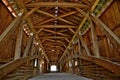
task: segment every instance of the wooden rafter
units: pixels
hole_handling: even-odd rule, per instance
[[[44,29],[44,31],[50,32],[54,34],[57,34],[63,36],[67,36],[67,35],[59,32],[53,31],[52,30]]]
[[[42,25],[38,26],[35,26],[35,28],[77,28],[77,26],[65,25]]]
[[[46,36],[44,37],[40,37],[40,39],[47,39],[45,38],[50,39],[65,39],[67,37],[59,36]]]
[[[75,31],[71,28],[67,28],[74,34],[75,34]]]
[[[37,10],[37,12],[44,14],[51,17],[55,19],[60,20],[66,23],[74,25],[73,23],[60,17],[57,17],[49,13],[39,10]]]
[[[59,16],[59,18],[61,18],[69,16],[74,14],[78,12],[76,11],[71,11],[69,12],[68,12]],[[41,25],[54,20],[56,19],[51,18],[50,19],[44,20],[37,25]]]
[[[44,28],[40,28],[37,32],[38,35],[43,29],[44,31]]]
[[[62,7],[72,7],[75,8],[73,7],[86,8],[90,8],[88,6],[83,4],[77,3],[72,3],[66,2],[62,3],[58,2],[60,3],[54,2],[33,2],[35,3],[30,3],[25,6],[28,7],[33,7],[37,6],[44,7],[57,7],[55,6]]]

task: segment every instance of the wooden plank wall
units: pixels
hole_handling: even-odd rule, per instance
[[[107,37],[100,29],[100,28],[95,25],[97,35],[98,39],[98,43],[100,51],[100,55],[102,58],[111,59],[111,60],[114,59],[119,60],[117,61],[118,63],[120,59],[119,55],[120,57],[120,46],[115,47],[116,45],[116,43],[112,40]],[[120,37],[120,2],[119,0],[115,0],[110,6],[100,17],[101,20],[113,31],[116,35]],[[91,37],[91,33],[90,29],[87,33],[87,34],[84,35],[84,39],[87,44],[88,47],[92,55],[93,55],[93,47],[91,39],[92,39]]]
[[[8,35],[4,38],[5,39],[1,41],[0,44],[0,59],[7,59],[12,58],[14,54],[13,55],[14,51],[14,45],[13,45],[15,42],[15,38],[14,33],[12,33]],[[12,21],[13,19],[13,17],[10,13],[6,7],[2,2],[1,0],[0,3],[0,33],[1,35],[4,31]],[[12,36],[9,36],[10,35]]]
[[[104,68],[96,64],[82,59],[78,59],[77,62],[78,60],[78,65],[76,66],[72,66],[72,68],[68,67],[69,66],[64,65],[64,71],[77,74],[78,75],[79,75],[91,78],[95,80],[119,80],[120,78],[120,76],[116,74],[111,72]],[[113,62],[120,63],[120,46],[118,45],[119,46],[115,45],[118,44],[112,39],[111,39],[102,32],[98,26],[94,24],[95,26],[96,32],[98,40],[98,43],[100,51],[100,58],[101,58],[113,61]],[[100,19],[115,33],[119,38],[120,36],[120,2],[119,0],[115,0],[109,7],[100,17]],[[94,56],[94,52],[92,40],[91,31],[89,28],[89,31],[83,36],[84,40],[86,43],[89,49],[92,56]],[[83,55],[86,52],[82,52]],[[69,62],[66,62],[67,65],[68,65],[67,63]],[[69,70],[72,69],[72,71]]]
[[[2,2],[1,0],[0,3],[0,34],[6,29],[13,19],[12,15],[10,13],[6,7]]]
[[[116,35],[120,37],[120,1],[119,0],[115,0],[111,5],[103,14],[101,17],[101,19],[108,27],[109,25],[109,27]],[[109,39],[105,37],[106,38],[102,39],[103,40],[99,43],[102,44],[100,45],[102,49],[100,50],[102,51],[106,51],[102,54],[105,55],[103,54],[107,55],[105,57],[114,59],[119,60],[116,62],[119,62],[120,58],[119,55],[120,57],[120,49],[119,51],[120,47],[119,45],[116,49],[115,45],[116,46],[115,42],[114,44],[110,38],[110,42],[109,43]],[[105,45],[103,47],[102,43],[103,44]]]

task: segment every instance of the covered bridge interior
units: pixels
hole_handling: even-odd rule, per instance
[[[57,72],[61,73],[61,72],[74,74],[85,77],[90,78],[94,80],[120,80],[120,0],[0,0],[0,80],[26,80],[37,75],[41,75],[45,73]],[[56,67],[56,70],[54,71],[51,70],[51,67]]]

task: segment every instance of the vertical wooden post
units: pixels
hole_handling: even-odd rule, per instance
[[[30,53],[31,56],[34,55],[35,51],[35,47],[33,43],[32,42],[31,51],[31,55]]]
[[[38,58],[37,65],[38,71],[37,69],[37,74],[40,73],[40,59]]]
[[[19,30],[17,36],[16,44],[15,53],[14,59],[19,59],[21,56],[21,52],[22,42],[23,34],[23,30],[21,26],[19,26]]]
[[[49,63],[47,61],[47,72],[50,71],[49,68]]]
[[[90,52],[85,42],[84,41],[82,36],[80,35],[79,34],[79,38],[82,44],[86,51],[87,55],[90,55]]]
[[[79,55],[82,54],[81,45],[80,40],[79,38],[78,45]]]
[[[94,25],[92,23],[91,28],[92,40],[93,45],[94,55],[99,58],[100,58],[99,48],[98,43],[97,35],[95,31]]]
[[[34,60],[34,70],[33,70],[33,76],[36,76],[37,73],[37,67],[38,67],[38,59],[37,58]],[[35,64],[35,63],[37,63]],[[35,66],[36,65],[36,66]]]
[[[29,40],[27,44],[24,52],[23,57],[27,56],[30,48],[32,44],[33,40],[33,35],[31,35]]]
[[[120,39],[117,35],[112,32],[113,31],[108,28],[110,27],[108,27],[98,18],[94,15],[92,13],[91,18],[95,23],[96,25],[106,31],[120,46]]]
[[[62,72],[62,65],[63,64],[59,63],[59,71]]]
[[[32,42],[31,51],[30,55],[32,55],[30,56],[34,55],[35,51],[35,47],[33,43]],[[31,66],[35,65],[34,64],[34,60],[31,61]]]
[[[106,54],[106,57],[109,58],[110,58],[110,52],[111,54],[109,47],[107,38],[105,36],[104,41],[104,46]]]

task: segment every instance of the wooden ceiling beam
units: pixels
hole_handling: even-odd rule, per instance
[[[64,39],[69,43],[71,41],[67,38]]]
[[[40,39],[47,39],[45,38],[50,39],[65,39],[67,37],[57,36],[46,36],[44,37],[40,37]]]
[[[44,46],[45,47],[60,47],[64,45],[59,44],[57,45],[49,44]]]
[[[61,32],[67,32],[68,30],[69,29],[64,29],[57,32],[63,33]]]
[[[81,0],[82,2],[88,5],[90,5],[90,1],[86,0]]]
[[[57,44],[57,45],[50,43],[52,44],[47,44],[43,46],[46,47],[61,47],[65,45],[58,43]]]
[[[43,30],[49,32],[50,32],[54,34],[57,34],[63,36],[68,36],[65,34],[54,31],[46,29]]]
[[[60,43],[61,44],[66,48],[67,47],[64,42],[57,40],[47,39],[43,39],[45,40],[56,43]]]
[[[62,47],[63,46],[64,48],[64,45],[60,43],[49,43],[51,42],[48,43],[43,45],[44,47],[49,46],[49,47],[52,46],[58,46]],[[47,48],[46,47],[46,49],[47,49]]]
[[[58,2],[32,2],[34,3],[30,3],[25,6],[28,7],[37,7],[35,6],[44,7],[57,7],[55,6],[60,7],[69,7],[76,8],[74,7],[83,8],[90,8],[88,7],[90,6],[79,3],[75,3],[63,2],[65,3],[61,2],[57,3]]]
[[[64,44],[64,42],[58,40],[46,39],[45,40],[53,42],[61,43]]]
[[[70,11],[72,12],[68,12],[59,16],[60,18],[72,15],[78,12],[76,11]],[[52,19],[48,19],[41,22],[40,23],[39,25],[41,25],[54,20],[56,19],[50,18]]]
[[[42,25],[38,26],[35,26],[35,28],[77,28],[77,26],[65,25]]]
[[[65,14],[60,15],[59,17],[62,17],[60,18],[72,15],[77,13],[77,11],[71,11],[69,12],[68,12]]]
[[[45,18],[43,21],[39,22],[38,26],[39,25],[42,25],[48,22],[55,20],[55,19],[52,18],[48,19],[47,17],[47,21]]]
[[[58,46],[54,47],[56,46],[53,46],[51,47],[47,46],[48,47],[50,48],[46,48],[45,50],[46,54],[52,52],[56,52],[63,53],[64,51],[64,49],[62,47]],[[55,51],[52,51],[53,47]]]
[[[38,35],[43,29],[44,31],[44,28],[40,28],[37,32]]]
[[[28,17],[37,10],[40,8],[38,7],[36,7],[34,8],[28,12],[25,13],[24,18],[24,19],[28,19],[26,18]]]
[[[49,34],[46,32],[41,32],[39,35],[39,37],[44,37],[49,36],[53,36],[53,33],[49,33]]]
[[[41,13],[51,17],[55,19],[61,20],[62,21],[68,24],[70,24],[74,25],[75,24],[62,18],[58,16],[58,17],[51,14],[43,11],[41,10],[37,10],[38,13]]]
[[[75,31],[71,28],[67,28],[74,34],[75,34]]]

